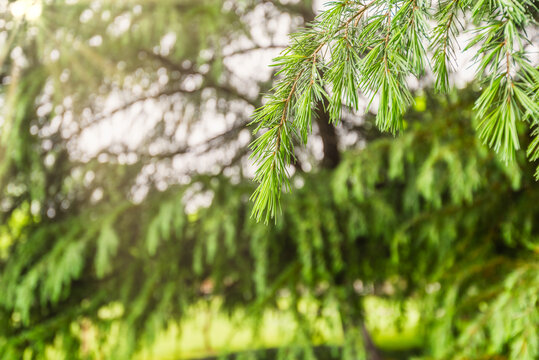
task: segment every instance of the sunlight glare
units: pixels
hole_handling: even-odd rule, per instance
[[[29,21],[33,21],[38,19],[41,15],[42,11],[42,6],[41,1],[31,0],[19,0],[14,2],[10,5],[10,9],[11,13],[15,18],[20,19],[24,18]]]

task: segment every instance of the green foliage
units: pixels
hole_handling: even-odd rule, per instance
[[[403,115],[413,101],[408,83],[409,76],[420,79],[431,65],[434,73],[436,90],[447,93],[451,87],[449,76],[458,55],[457,48],[474,49],[477,66],[476,80],[484,85],[481,95],[477,100],[474,108],[479,138],[496,152],[507,162],[513,161],[520,144],[517,128],[519,122],[525,122],[527,129],[533,127],[539,116],[539,104],[537,97],[539,69],[529,61],[531,34],[537,28],[533,18],[534,1],[472,1],[451,0],[438,3],[425,0],[389,0],[355,1],[342,0],[330,2],[327,8],[309,28],[291,36],[291,44],[275,62],[281,76],[264,106],[258,109],[252,120],[259,125],[255,130],[269,129],[252,144],[253,156],[256,160],[258,189],[253,193],[255,219],[267,221],[277,213],[282,188],[288,189],[288,166],[294,157],[294,136],[303,143],[307,143],[307,134],[311,132],[312,107],[323,103],[322,99],[326,99],[333,123],[339,121],[342,105],[357,111],[360,96],[365,97],[368,104],[377,103],[376,124],[380,130],[396,133],[404,129]],[[474,23],[465,27],[476,34],[467,44],[458,44],[456,39],[468,16]],[[536,140],[528,149],[528,156],[533,162],[538,156]]]
[[[101,232],[97,241],[97,248],[95,262],[96,274],[98,278],[101,278],[111,271],[112,267],[111,258],[115,256],[118,250],[119,242],[119,238],[110,224],[104,226],[101,230]]]
[[[280,198],[284,214],[272,228],[251,220],[253,183],[247,175],[246,142],[240,135],[252,108],[261,100],[247,96],[228,67],[236,45],[254,37],[249,31],[250,16],[269,7],[269,22],[277,11],[306,19],[304,2],[192,1],[126,2],[44,2],[40,20],[16,20],[0,1],[9,37],[0,71],[0,97],[3,101],[0,148],[0,359],[43,358],[52,345],[64,358],[131,359],[171,323],[184,320],[200,303],[221,303],[222,314],[246,314],[236,321],[257,327],[265,311],[285,308],[298,325],[294,345],[277,350],[279,359],[318,358],[314,346],[328,340],[316,330],[340,319],[344,341],[339,357],[366,358],[362,328],[368,316],[365,298],[384,297],[394,304],[416,303],[422,308],[423,344],[416,356],[426,358],[482,358],[500,355],[511,359],[537,358],[537,318],[538,190],[532,167],[520,152],[515,152],[515,161],[506,166],[481,145],[471,124],[478,94],[467,89],[438,98],[430,90],[416,94],[406,88],[407,71],[420,76],[427,62],[424,54],[444,46],[428,44],[431,14],[425,2],[391,2],[391,12],[378,0],[365,10],[354,2],[335,4],[319,18],[318,29],[335,24],[335,16],[345,19],[329,33],[307,30],[295,35],[294,46],[280,57],[281,71],[275,94],[257,113],[270,134],[255,144],[255,158],[261,166],[257,179],[268,182],[254,194],[258,205],[277,212]],[[137,147],[116,148],[116,143],[94,155],[77,153],[84,130],[106,122],[117,113],[156,101],[152,110],[162,115]],[[334,123],[340,122],[347,135],[358,135],[358,147],[342,144],[342,162],[334,169],[324,169],[311,153],[294,152],[296,140],[307,141],[313,117],[325,112]],[[497,96],[511,92],[519,112],[510,104],[513,116],[535,121],[528,102],[537,103],[537,88],[521,97],[526,82],[537,84],[535,69],[524,73],[517,67],[511,88],[501,79]],[[235,115],[236,123],[201,145],[176,140],[210,114],[213,125]],[[384,117],[368,115],[354,124],[348,116],[361,107],[360,89],[375,97],[386,92]],[[519,144],[529,145],[531,159],[538,146],[536,129],[531,137],[517,126]],[[109,113],[103,99],[125,93],[125,101]],[[170,32],[178,35],[176,44],[166,52],[160,41]],[[377,125],[389,130],[407,129],[395,140],[375,130]],[[511,132],[494,133],[501,148],[513,141]],[[186,154],[200,166],[216,157],[215,165],[197,173]],[[488,116],[497,103],[486,96],[481,103]],[[146,118],[146,114],[125,112],[122,121]],[[102,36],[100,46],[87,45],[96,34]],[[304,172],[293,158],[298,153],[305,165]],[[114,32],[129,18],[129,30]],[[295,191],[281,196],[282,184]],[[267,212],[254,212],[260,219],[269,220]],[[255,84],[263,90],[271,86],[262,81]],[[296,170],[289,182],[283,172]],[[435,14],[447,24],[449,14]],[[510,117],[494,117],[495,121],[510,121]],[[487,44],[483,54],[496,52]],[[20,47],[26,64],[16,54]],[[244,358],[259,356],[249,351]],[[188,164],[176,169],[172,163]]]
[[[159,330],[165,328],[169,319],[179,319],[204,297],[221,299],[223,309],[244,311],[252,320],[286,300],[299,325],[296,340],[300,346],[280,350],[282,358],[313,357],[312,343],[317,336],[309,324],[326,321],[326,310],[336,308],[345,326],[342,358],[365,356],[359,335],[362,316],[350,310],[360,311],[363,295],[379,295],[400,301],[415,299],[423,305],[422,320],[426,333],[424,357],[444,358],[473,357],[503,354],[512,359],[532,359],[537,357],[537,254],[539,229],[534,221],[539,215],[537,185],[525,160],[510,171],[479,143],[470,124],[472,96],[463,94],[446,103],[429,96],[424,99],[430,111],[407,113],[408,130],[396,139],[382,137],[369,143],[363,150],[347,152],[342,163],[335,171],[296,175],[291,183],[295,192],[283,197],[283,218],[272,228],[249,220],[248,194],[254,189],[247,178],[236,185],[225,177],[198,176],[190,184],[172,187],[164,192],[152,191],[141,204],[119,203],[109,209],[97,204],[53,222],[37,219],[21,233],[2,268],[0,303],[2,307],[2,355],[30,348],[37,354],[58,335],[65,339],[65,349],[72,359],[83,355],[75,344],[82,338],[68,329],[87,318],[101,335],[116,324],[121,324],[122,337],[112,348],[105,336],[97,338],[97,346],[118,358],[130,358],[134,350],[152,341]],[[187,214],[185,203],[194,196],[210,197],[211,202]],[[309,298],[316,318],[306,323],[303,300]],[[121,310],[114,315],[102,315],[113,304],[121,304]]]

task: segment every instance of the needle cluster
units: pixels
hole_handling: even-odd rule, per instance
[[[362,97],[367,101],[367,110],[377,103],[376,123],[380,130],[395,134],[404,129],[404,114],[414,101],[408,82],[411,77],[420,78],[432,70],[436,90],[443,93],[450,90],[450,73],[455,70],[456,51],[474,49],[477,66],[476,80],[484,87],[474,108],[479,138],[498,153],[505,162],[512,161],[520,147],[517,123],[524,122],[530,129],[537,122],[539,111],[537,90],[539,86],[539,69],[529,59],[530,38],[527,30],[536,26],[532,14],[534,7],[533,1],[499,0],[450,0],[441,2],[428,0],[337,0],[329,3],[327,9],[306,29],[292,35],[290,45],[275,61],[274,66],[279,66],[278,79],[265,104],[254,113],[253,123],[259,124],[254,132],[263,132],[251,145],[252,156],[257,167],[255,180],[260,184],[252,196],[254,203],[253,215],[257,220],[274,218],[278,211],[281,191],[289,188],[288,169],[294,158],[294,141],[306,144],[316,106],[328,104],[325,109],[332,123],[339,123],[343,106],[357,111]],[[531,160],[539,158],[539,131],[535,130],[535,139],[529,147],[528,154]],[[456,37],[465,30],[474,32],[474,36],[465,44],[459,44]]]

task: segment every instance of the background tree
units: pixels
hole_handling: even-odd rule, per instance
[[[211,195],[203,185],[212,174],[238,182],[248,169],[245,146],[252,136],[245,126],[253,109],[261,104],[258,93],[269,87],[270,72],[245,71],[244,63],[254,63],[268,51],[277,53],[281,47],[276,41],[305,18],[314,18],[311,3],[283,4],[271,1],[253,2],[128,2],[120,4],[16,1],[1,3],[3,44],[1,64],[3,113],[1,178],[2,186],[2,281],[8,290],[4,299],[6,335],[16,352],[29,347],[40,353],[58,332],[73,340],[69,324],[85,315],[96,321],[97,309],[119,297],[107,295],[111,289],[123,287],[122,298],[139,301],[139,309],[130,315],[129,325],[137,318],[139,334],[151,307],[139,291],[139,275],[154,271],[134,263],[125,268],[129,283],[120,277],[108,283],[117,263],[141,256],[130,252],[142,244],[153,254],[167,220],[153,221],[153,212],[164,200],[163,189],[187,185],[175,190],[178,212],[189,202],[189,211],[196,219],[197,207],[206,204]],[[117,235],[124,232],[118,216],[142,201],[149,212],[144,215],[149,222],[123,240]],[[201,284],[208,278],[207,274],[192,275],[193,265],[183,264],[192,297],[198,299]],[[215,244],[219,234],[211,234],[209,244]],[[302,157],[310,163],[314,156],[307,152]],[[158,214],[176,218],[172,210]],[[129,228],[134,220],[128,217],[123,225]],[[190,234],[194,238],[212,231],[210,227],[201,234]],[[194,180],[205,174],[204,182]],[[334,136],[333,128],[329,128],[329,137]]]
[[[471,125],[472,104],[478,95],[472,89],[441,98],[420,93],[410,95],[417,105],[405,115],[407,131],[395,140],[377,131],[374,115],[360,117],[345,107],[340,115],[341,127],[327,126],[335,105],[317,97],[315,134],[308,149],[297,152],[291,165],[293,193],[283,197],[283,214],[274,227],[250,221],[252,184],[246,146],[252,135],[244,129],[252,110],[262,104],[257,94],[271,86],[270,76],[245,80],[248,53],[267,50],[281,43],[257,44],[257,32],[286,24],[291,27],[313,19],[310,3],[192,1],[188,2],[97,3],[27,3],[25,8],[3,3],[2,33],[8,46],[3,52],[1,97],[4,105],[2,129],[0,258],[0,353],[3,358],[44,357],[48,343],[60,345],[68,358],[86,357],[131,358],[136,350],[152,342],[170,320],[181,320],[195,303],[221,298],[223,310],[243,309],[254,319],[285,300],[298,325],[295,345],[278,350],[280,358],[317,357],[312,347],[319,339],[312,317],[331,323],[327,310],[337,310],[345,338],[338,358],[381,357],[365,329],[364,296],[375,295],[402,302],[420,301],[426,337],[421,356],[441,358],[504,356],[515,359],[537,358],[538,291],[537,260],[537,187],[530,164],[521,157],[508,168],[479,143]],[[98,354],[85,349],[84,332],[88,326],[96,330]],[[114,328],[123,334],[112,342],[108,336]],[[305,311],[301,305],[306,298],[314,309]],[[530,143],[529,135],[521,131],[520,142]],[[240,68],[230,59],[241,55]],[[104,141],[117,131],[123,135]]]

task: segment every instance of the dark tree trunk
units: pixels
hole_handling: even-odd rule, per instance
[[[330,118],[328,113],[326,110],[328,105],[326,99],[322,102],[317,104],[316,114],[316,121],[323,144],[324,156],[321,165],[323,168],[332,169],[338,165],[341,159],[340,152],[338,146],[338,137],[334,125],[330,123]]]
[[[361,331],[361,335],[364,349],[367,360],[382,360],[384,359],[380,351],[376,345],[375,345],[369,332],[365,325],[363,317],[357,318],[359,317],[352,318],[354,315],[341,312],[341,315],[343,330],[345,333],[353,329],[359,329]]]
[[[342,328],[345,334],[352,331],[356,333],[359,331],[361,335],[363,346],[367,360],[383,360],[384,358],[380,350],[374,343],[370,334],[365,324],[365,316],[363,307],[359,296],[354,290],[349,288],[349,290],[344,293],[340,299],[340,313]]]
[[[383,360],[383,358],[380,351],[376,346],[373,341],[371,336],[366,327],[364,322],[362,320],[361,322],[361,330],[365,351],[367,355],[367,360]]]

